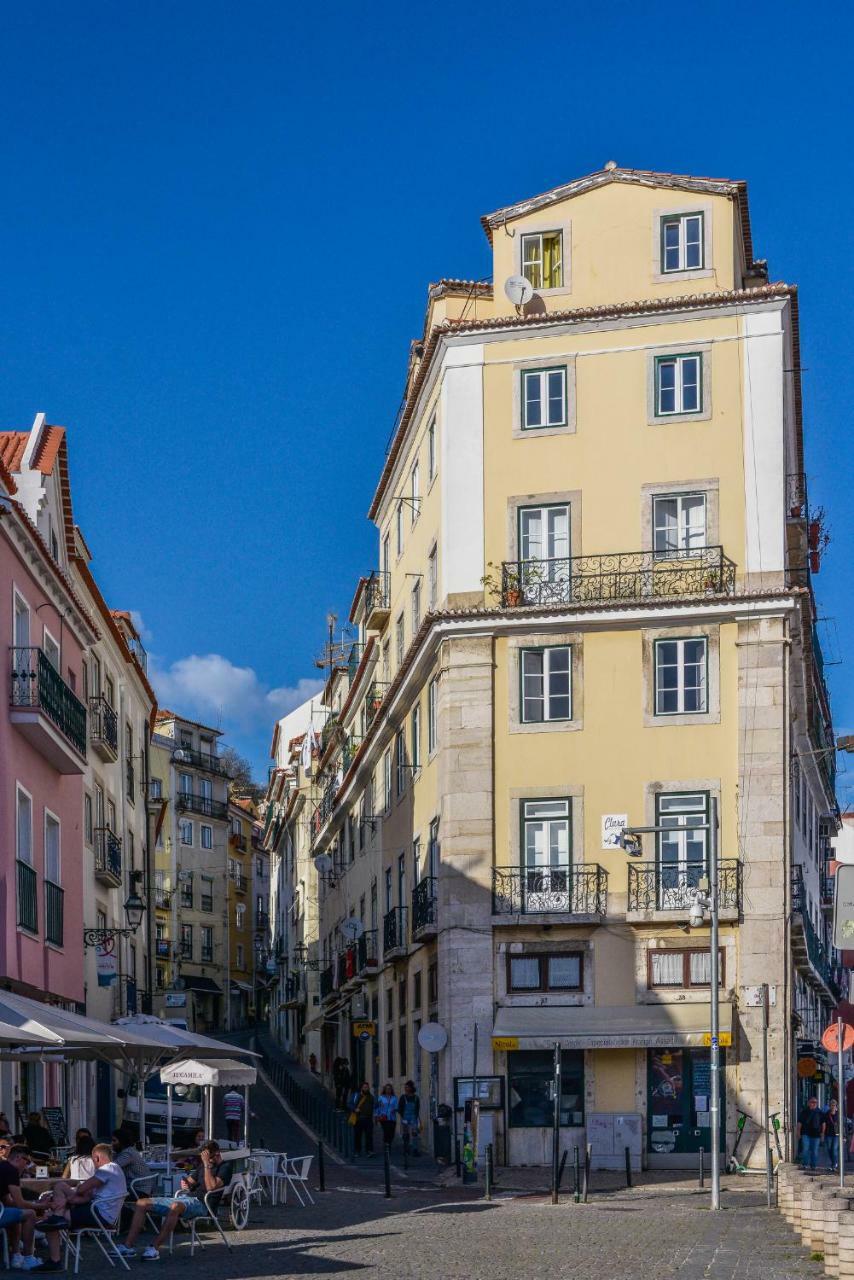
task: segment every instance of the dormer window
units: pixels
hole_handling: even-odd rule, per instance
[[[522,236],[521,246],[522,262],[522,273],[535,290],[563,288],[563,239],[561,231],[545,231]]]
[[[661,221],[661,272],[667,273],[702,269],[704,265],[704,215],[701,211],[663,217]]]

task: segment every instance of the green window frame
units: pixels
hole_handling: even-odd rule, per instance
[[[520,650],[519,665],[519,693],[520,721],[524,724],[534,724],[571,721],[572,715],[572,645],[562,645],[525,647]],[[560,663],[554,664],[553,655],[566,653],[565,669]],[[565,714],[550,714],[554,704],[559,712],[564,712],[565,701]],[[542,715],[535,714],[537,702],[541,704]],[[561,691],[562,677],[565,677],[566,691]],[[540,693],[536,693],[536,683],[540,680]],[[536,670],[538,659],[542,661],[540,670]]]
[[[564,364],[539,368],[521,369],[520,376],[521,430],[544,430],[565,427],[568,421],[568,388],[567,368]]]
[[[662,274],[670,274],[688,271],[703,270],[705,266],[705,214],[701,209],[687,212],[663,215],[660,220],[660,269]]]
[[[702,353],[697,351],[657,356],[655,360],[654,408],[656,418],[664,418],[702,413],[704,401],[704,378]]]

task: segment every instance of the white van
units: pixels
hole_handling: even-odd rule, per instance
[[[201,1088],[197,1085],[180,1085],[173,1086],[172,1111],[173,1140],[176,1146],[190,1146],[197,1130],[203,1127],[203,1104]],[[145,1121],[147,1138],[165,1140],[167,1135],[167,1101],[166,1086],[161,1082],[159,1074],[155,1074],[145,1082]],[[125,1098],[123,1124],[133,1132],[139,1134],[139,1100],[137,1079],[132,1077]]]

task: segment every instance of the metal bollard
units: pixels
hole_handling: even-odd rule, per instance
[[[699,1153],[699,1186],[702,1190],[704,1186],[704,1151],[701,1146]]]
[[[492,1198],[493,1151],[492,1144],[487,1144],[486,1148],[485,1181],[485,1185],[484,1198],[489,1202]]]
[[[568,1150],[564,1149],[559,1166],[557,1183],[559,1192],[566,1163],[567,1162]]]
[[[462,1174],[460,1139],[455,1139],[455,1170],[457,1178],[462,1176]]]
[[[632,1188],[632,1183],[631,1154],[630,1147],[626,1145],[625,1150],[626,1184],[627,1188]]]
[[[577,1204],[580,1199],[580,1188],[581,1184],[580,1175],[580,1166],[579,1147],[576,1145],[574,1149],[574,1199]]]
[[[592,1146],[587,1144],[585,1152],[583,1190],[582,1202],[587,1204],[589,1191],[590,1177],[590,1170],[592,1151]]]
[[[389,1145],[384,1143],[383,1149],[384,1155],[384,1170],[385,1192],[385,1198],[391,1198],[391,1175],[390,1152]]]
[[[318,1185],[321,1192],[325,1191],[325,1177],[324,1148],[323,1144],[320,1140],[317,1145],[318,1147]]]

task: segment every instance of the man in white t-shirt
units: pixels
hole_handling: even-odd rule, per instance
[[[39,1269],[50,1271],[63,1269],[60,1259],[60,1240],[58,1232],[61,1228],[113,1226],[117,1224],[127,1192],[127,1186],[123,1169],[114,1162],[112,1148],[107,1144],[98,1144],[93,1148],[92,1157],[95,1168],[94,1175],[74,1189],[59,1186],[54,1194],[53,1214],[42,1221],[40,1227],[48,1236],[50,1260]]]

